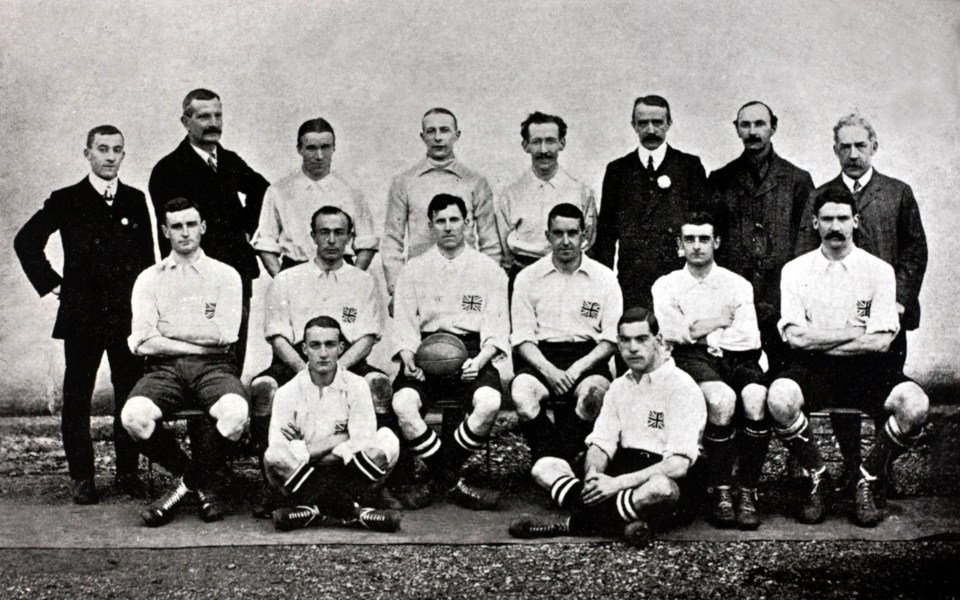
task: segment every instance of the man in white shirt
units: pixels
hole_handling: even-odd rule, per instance
[[[544,233],[552,249],[551,253],[531,265],[517,276],[511,309],[513,325],[511,341],[516,353],[516,376],[511,385],[511,394],[518,413],[521,430],[528,443],[534,463],[545,455],[571,459],[584,449],[583,441],[591,429],[611,380],[609,361],[616,348],[616,324],[623,312],[620,287],[612,271],[583,254],[584,216],[578,207],[562,202],[549,211]],[[554,423],[548,419],[545,402],[552,399],[554,403]]]
[[[509,350],[509,318],[507,312],[507,277],[498,264],[466,244],[465,232],[471,223],[464,199],[447,194],[439,194],[431,200],[427,209],[436,246],[406,264],[398,279],[395,296],[395,335],[401,370],[394,384],[393,408],[403,437],[412,454],[425,462],[432,481],[405,494],[405,506],[415,509],[428,505],[440,491],[445,491],[452,500],[468,508],[479,510],[495,509],[500,494],[468,484],[460,475],[460,469],[469,456],[487,443],[501,403],[500,374],[490,361]],[[466,347],[469,356],[458,374],[442,377],[428,375],[416,364],[415,353],[424,337],[437,332],[445,332],[459,337]],[[441,443],[440,437],[423,421],[422,410],[439,398],[458,398],[469,413],[456,430],[452,441]]]
[[[856,485],[854,523],[864,527],[874,526],[884,518],[873,492],[877,478],[897,458],[917,442],[928,412],[929,400],[921,388],[903,374],[898,355],[890,346],[900,327],[896,298],[896,280],[892,266],[855,246],[853,236],[859,222],[856,199],[847,190],[834,189],[818,195],[814,208],[813,226],[820,232],[822,246],[785,264],[781,281],[782,313],[779,328],[784,339],[794,351],[792,361],[770,386],[767,405],[777,434],[809,477],[810,491],[803,500],[799,521],[813,524],[823,519],[825,511],[825,467],[805,413],[827,407],[858,408],[874,418],[877,432],[873,449],[860,466],[860,478]]]
[[[132,292],[132,326],[128,341],[131,353],[146,357],[145,375],[133,388],[121,414],[121,422],[132,438],[139,441],[143,454],[160,464],[178,479],[175,486],[140,514],[146,525],[153,527],[168,523],[186,498],[197,495],[200,518],[207,522],[221,519],[225,513],[214,491],[216,472],[226,463],[226,445],[239,440],[248,423],[248,405],[245,387],[241,384],[234,354],[241,322],[242,286],[240,275],[230,266],[206,256],[199,244],[207,226],[194,202],[180,197],[166,202],[160,215],[163,233],[173,250],[164,260],[140,273]],[[170,430],[157,424],[158,419],[184,408],[200,408],[211,417],[191,423],[190,433],[193,456],[188,459]]]
[[[593,431],[587,439],[588,449],[583,460],[575,465],[555,457],[543,457],[533,467],[533,477],[558,506],[569,511],[570,516],[559,519],[540,520],[524,515],[512,523],[509,530],[511,535],[522,538],[604,534],[621,528],[627,544],[642,546],[650,541],[650,524],[668,528],[691,516],[689,486],[685,476],[698,458],[700,438],[706,418],[706,407],[701,391],[691,377],[677,367],[664,350],[657,320],[651,310],[633,307],[624,313],[618,324],[618,349],[630,370],[611,384]]]
[[[595,194],[591,188],[577,180],[558,164],[559,153],[565,148],[567,125],[561,117],[537,111],[529,115],[521,124],[522,147],[531,157],[531,167],[516,181],[504,189],[496,199],[497,228],[501,243],[502,256],[501,263],[508,273],[512,284],[518,272],[548,254],[552,248],[542,234],[547,228],[547,216],[552,208],[562,203],[572,204],[580,209],[584,216],[585,225],[581,238],[581,250],[586,251],[591,248],[596,236],[597,206]]]
[[[322,206],[334,206],[346,212],[353,221],[355,232],[351,245],[347,247],[347,261],[366,271],[380,244],[375,233],[371,211],[361,192],[348,183],[339,173],[330,169],[336,147],[336,136],[332,127],[323,117],[304,121],[297,132],[297,151],[302,158],[302,165],[297,171],[272,184],[266,192],[257,230],[251,242],[268,273],[275,277],[280,270],[311,260],[317,253],[308,219]]]
[[[270,425],[269,444],[264,457],[267,477],[284,495],[289,505],[272,512],[275,526],[282,531],[322,524],[354,525],[377,531],[393,532],[399,528],[401,516],[398,511],[363,507],[356,501],[363,491],[382,481],[396,462],[399,452],[399,442],[394,432],[384,428],[378,430],[369,388],[363,378],[344,369],[338,362],[344,349],[343,332],[337,320],[327,316],[318,316],[305,323],[303,335],[307,366],[277,391]]]
[[[742,277],[716,264],[713,253],[721,246],[713,215],[699,211],[688,214],[679,227],[679,242],[686,261],[685,267],[659,278],[652,287],[655,312],[665,341],[672,345],[672,355],[678,367],[691,375],[701,388],[707,403],[708,418],[703,440],[708,491],[711,495],[711,520],[719,527],[737,526],[746,530],[756,529],[760,525],[755,505],[756,490],[770,439],[770,425],[765,421],[766,387],[765,376],[759,364],[761,341],[751,284]],[[734,508],[733,469],[738,459],[737,428],[734,422],[739,397],[742,402],[744,418],[742,437],[739,444],[738,493],[736,512]]]

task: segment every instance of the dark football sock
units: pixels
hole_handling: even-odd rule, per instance
[[[800,467],[809,472],[820,472],[824,466],[820,452],[813,438],[812,428],[805,414],[801,413],[795,422],[787,428],[775,428],[776,433],[788,450],[796,459]]]
[[[453,443],[449,444],[446,450],[447,468],[451,478],[455,479],[461,468],[468,458],[475,452],[483,448],[489,437],[482,437],[471,430],[466,419],[465,419],[456,430],[453,437]]]
[[[741,486],[748,489],[756,489],[761,476],[771,437],[771,428],[768,420],[756,420],[746,419],[739,440],[738,480]]]
[[[894,417],[890,416],[882,428],[878,428],[874,447],[863,462],[861,470],[873,477],[881,476],[897,458],[909,450],[917,441],[920,435],[908,436],[902,433]]]
[[[706,461],[708,465],[708,486],[729,486],[732,482],[733,467],[735,462],[736,454],[735,438],[736,430],[733,425],[716,425],[708,422],[704,431],[703,440]]]
[[[418,457],[423,461],[434,478],[441,479],[445,477],[445,473],[441,440],[434,430],[428,427],[424,433],[406,443],[414,457]]]
[[[530,449],[531,455],[531,463],[534,463],[545,456],[556,456],[554,445],[554,441],[555,433],[553,424],[547,415],[545,410],[541,408],[535,418],[529,421],[520,421],[519,426]]]
[[[584,506],[582,500],[583,482],[574,476],[564,475],[557,479],[552,485],[550,489],[550,496],[559,507],[571,510],[582,510]]]

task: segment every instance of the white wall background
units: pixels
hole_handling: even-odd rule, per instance
[[[272,181],[298,167],[294,132],[303,119],[324,115],[338,131],[335,167],[364,190],[376,213],[382,214],[389,176],[423,155],[418,133],[420,114],[438,104],[457,112],[463,133],[457,153],[500,189],[529,165],[519,143],[519,123],[533,109],[561,114],[571,126],[562,163],[599,190],[605,164],[637,146],[628,120],[634,96],[659,92],[671,101],[675,123],[668,140],[676,147],[700,155],[709,172],[733,159],[742,150],[730,124],[739,105],[754,98],[768,102],[781,118],[774,144],[781,155],[811,172],[818,186],[839,171],[831,149],[831,127],[839,116],[857,109],[872,119],[881,141],[875,167],[914,186],[929,238],[930,262],[921,298],[925,321],[912,337],[907,371],[925,382],[957,382],[956,256],[950,243],[958,215],[958,44],[960,2],[927,0],[856,2],[669,1],[418,2],[292,1],[122,2],[1,0],[0,5],[0,204],[0,229],[8,246],[0,255],[0,368],[0,413],[26,406],[39,410],[58,399],[63,360],[61,343],[50,339],[57,301],[38,298],[19,268],[12,250],[12,236],[52,190],[78,181],[88,169],[81,155],[86,130],[110,122],[125,132],[128,152],[120,178],[145,191],[151,167],[183,138],[179,105],[186,90],[202,86],[218,91],[225,103],[224,143]],[[255,331],[247,375],[266,364],[270,352]]]

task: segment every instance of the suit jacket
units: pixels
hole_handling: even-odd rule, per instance
[[[162,221],[162,206],[172,198],[183,197],[196,201],[207,226],[201,245],[207,255],[231,266],[240,274],[244,284],[244,292],[248,298],[251,291],[251,281],[260,275],[255,251],[247,240],[246,234],[253,235],[257,227],[264,194],[269,185],[268,181],[250,167],[236,154],[217,145],[217,171],[213,170],[196,152],[186,137],[173,152],[161,159],[153,169],[149,183],[149,190],[158,218],[158,228]],[[158,231],[161,255],[166,256],[170,251],[169,241]],[[245,203],[240,202],[239,192],[246,195]]]
[[[618,276],[623,292],[625,307],[642,306],[652,308],[651,286],[657,278],[681,267],[684,261],[678,256],[679,221],[689,209],[706,206],[708,199],[706,174],[699,158],[668,146],[664,158],[652,179],[648,176],[636,150],[608,164],[603,182],[596,241],[592,251],[593,258],[613,269],[617,242],[619,242]]]
[[[79,337],[107,340],[124,339],[130,332],[131,316],[130,299],[133,285],[139,273],[154,263],[153,239],[150,219],[145,197],[141,191],[119,182],[112,207],[108,206],[86,177],[77,184],[53,192],[42,208],[29,219],[15,237],[14,246],[23,270],[41,297],[61,285],[59,308],[52,337],[60,339]],[[64,255],[63,274],[57,274],[45,255],[45,247],[50,236],[56,231],[60,232]]]
[[[917,203],[910,186],[901,181],[881,174],[875,170],[868,184],[858,193],[857,203],[859,218],[859,227],[855,234],[855,245],[893,265],[896,276],[896,301],[906,308],[901,320],[902,327],[907,330],[914,330],[919,326],[920,318],[919,294],[927,264],[928,255],[925,235]],[[839,176],[816,189],[809,199],[802,218],[796,252],[797,256],[820,246],[820,239],[817,230],[812,225],[813,209],[817,196],[832,188],[850,192],[843,182]]]
[[[759,182],[754,178],[749,157],[743,155],[711,174],[708,180],[712,190],[718,219],[717,233],[721,236],[721,245],[717,252],[717,261],[746,279],[753,285],[758,315],[761,321],[780,318],[780,276],[783,265],[793,259],[804,207],[814,187],[811,175],[773,152],[769,158],[766,174]]]

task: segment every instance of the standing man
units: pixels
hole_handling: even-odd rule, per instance
[[[400,271],[405,262],[422,254],[434,246],[427,210],[428,206],[436,195],[443,193],[461,198],[465,203],[470,224],[465,233],[467,243],[499,263],[500,249],[492,191],[485,178],[462,164],[454,155],[454,146],[461,134],[454,113],[444,108],[432,108],[423,115],[420,137],[427,149],[426,158],[393,178],[388,195],[382,247],[382,257],[388,293],[393,296]]]
[[[538,484],[549,492],[554,502],[571,514],[560,519],[540,520],[524,515],[510,525],[509,533],[515,537],[531,538],[567,535],[593,535],[622,530],[625,541],[630,545],[643,546],[651,540],[650,525],[670,526],[678,523],[689,511],[691,497],[687,474],[699,455],[699,444],[706,417],[706,410],[702,394],[690,376],[678,369],[663,349],[658,323],[652,311],[634,307],[624,313],[618,325],[618,348],[630,371],[612,382],[593,431],[587,439],[588,449],[584,459],[575,465],[555,457],[543,457],[534,466],[533,475]]]
[[[298,170],[273,184],[266,192],[257,230],[252,241],[267,272],[273,277],[283,269],[312,260],[317,251],[309,221],[316,210],[324,206],[338,207],[350,216],[356,229],[351,245],[346,248],[348,261],[362,270],[366,270],[379,246],[379,240],[375,234],[371,212],[361,193],[353,187],[337,172],[330,169],[336,146],[335,131],[323,117],[304,121],[298,130],[297,151],[302,156],[302,165]]]
[[[893,267],[854,245],[854,232],[859,226],[857,202],[847,190],[834,187],[817,195],[812,223],[822,238],[821,246],[787,263],[782,274],[782,317],[779,326],[787,343],[795,350],[787,368],[776,376],[769,389],[768,406],[778,435],[810,480],[810,492],[803,500],[799,521],[813,524],[823,519],[825,511],[824,464],[813,438],[806,413],[828,407],[858,408],[874,418],[877,438],[871,451],[860,466],[855,491],[855,523],[865,527],[874,526],[884,518],[873,494],[877,480],[895,459],[916,444],[928,412],[929,400],[921,388],[903,374],[901,362],[890,346],[899,329],[896,301],[897,284]]]
[[[236,154],[219,145],[223,123],[221,101],[216,93],[203,88],[190,91],[183,100],[181,121],[188,135],[174,151],[160,160],[154,168],[150,177],[149,190],[156,214],[160,215],[166,202],[179,197],[191,200],[199,207],[209,227],[204,237],[204,248],[210,257],[228,264],[239,273],[242,283],[243,310],[238,339],[235,348],[238,367],[241,373],[245,357],[252,281],[260,275],[256,254],[249,241],[256,229],[264,194],[269,184],[262,176],[251,168]],[[161,235],[160,240],[161,255],[166,256],[170,251],[170,244]]]
[[[616,324],[623,312],[620,288],[612,271],[583,254],[584,216],[576,206],[562,202],[549,211],[545,235],[552,249],[551,253],[535,262],[518,276],[511,308],[513,327],[511,342],[517,354],[517,374],[510,387],[522,431],[530,448],[533,463],[547,455],[571,460],[584,449],[583,441],[592,428],[611,380],[608,363],[616,348]],[[546,400],[551,399],[565,404],[554,411],[556,427],[546,415]],[[564,420],[571,426],[561,433],[557,432]]]
[[[164,235],[173,248],[170,256],[141,273],[133,287],[130,350],[146,358],[146,373],[135,386],[121,414],[123,425],[133,438],[141,442],[142,452],[178,478],[175,486],[140,513],[145,525],[153,527],[167,524],[187,497],[197,496],[200,519],[208,522],[222,519],[225,513],[216,493],[216,473],[226,462],[227,445],[238,440],[248,424],[248,405],[245,387],[241,384],[232,345],[236,342],[241,319],[241,280],[235,269],[206,255],[199,245],[207,227],[195,202],[178,197],[166,203],[158,215]],[[199,408],[210,416],[190,426],[192,458],[186,456],[170,429],[156,423],[164,416],[185,408]]]
[[[509,274],[511,285],[519,271],[550,253],[551,247],[548,240],[544,239],[543,232],[547,230],[547,216],[554,207],[562,203],[567,203],[579,208],[584,217],[585,224],[581,236],[581,250],[586,251],[592,247],[596,236],[597,204],[593,190],[559,167],[559,153],[565,148],[567,125],[561,117],[534,111],[521,124],[522,147],[531,157],[531,167],[516,181],[506,188],[496,200],[497,227],[500,238],[502,255],[501,264]]]
[[[507,312],[507,278],[498,264],[466,244],[466,231],[471,226],[465,200],[448,194],[439,194],[430,201],[427,211],[436,246],[405,265],[397,282],[395,332],[401,369],[394,383],[393,407],[403,438],[413,454],[424,461],[433,479],[425,485],[414,489],[404,498],[407,508],[416,509],[428,505],[442,491],[457,503],[474,510],[491,510],[497,507],[499,493],[468,484],[459,474],[468,457],[487,443],[501,403],[501,378],[490,360],[509,349],[509,318]],[[428,376],[416,363],[415,354],[423,338],[440,331],[461,338],[469,356],[459,373],[446,377]],[[424,421],[422,411],[438,398],[460,398],[469,413],[457,429],[451,442],[443,445],[439,436]]]
[[[678,151],[665,143],[672,121],[669,103],[662,96],[650,95],[637,98],[634,103],[631,122],[640,142],[638,149],[608,164],[603,182],[597,237],[593,250],[594,258],[611,269],[620,244],[616,268],[626,306],[650,306],[652,301],[650,289],[655,280],[681,266],[676,243],[678,233],[677,224],[689,210],[701,207],[708,199],[705,171],[698,157]]]
[[[56,191],[19,231],[14,241],[15,251],[30,282],[41,296],[51,292],[61,301],[52,337],[64,340],[65,368],[63,388],[62,438],[73,487],[73,499],[76,504],[97,504],[93,447],[90,434],[90,411],[96,376],[104,351],[109,360],[114,391],[114,444],[116,455],[116,489],[137,498],[145,494],[138,476],[138,452],[118,419],[127,395],[142,373],[141,362],[130,353],[125,340],[130,331],[129,297],[137,274],[154,262],[153,240],[148,210],[143,192],[119,182],[118,171],[125,155],[123,134],[115,127],[106,124],[89,130],[83,155],[90,163],[91,173],[75,185]],[[64,256],[62,275],[55,271],[44,253],[49,236],[60,230]]]
[[[755,505],[756,491],[768,447],[771,431],[765,417],[766,394],[765,377],[759,364],[760,338],[751,285],[742,277],[716,264],[713,255],[720,245],[720,238],[716,235],[714,218],[708,212],[694,212],[681,223],[679,240],[686,262],[685,267],[658,279],[652,289],[655,311],[664,339],[672,345],[672,355],[678,367],[688,373],[698,384],[706,400],[708,417],[703,439],[707,483],[711,494],[710,519],[719,527],[737,526],[746,530],[756,529],[760,524]],[[734,419],[739,397],[742,402],[743,429],[738,451]],[[733,471],[739,455],[737,506],[734,510]]]
[[[709,182],[713,190],[720,234],[724,236],[724,243],[719,252],[727,268],[747,279],[753,289],[763,351],[766,353],[770,372],[781,370],[789,350],[776,330],[780,312],[780,275],[783,265],[793,258],[804,207],[814,187],[810,174],[784,159],[775,152],[771,139],[777,130],[778,118],[766,104],[752,100],[741,107],[733,124],[745,148],[741,156],[710,175]]]

